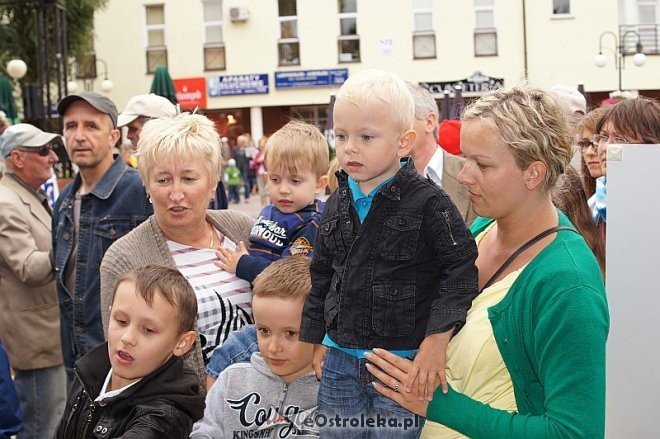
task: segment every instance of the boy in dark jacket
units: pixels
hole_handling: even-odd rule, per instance
[[[181,358],[190,348],[196,339],[195,323],[197,315],[197,302],[195,294],[188,282],[178,271],[165,267],[147,266],[128,273],[121,278],[116,287],[108,330],[108,341],[96,347],[74,365],[75,377],[68,403],[57,433],[56,438],[120,437],[151,438],[187,438],[194,422],[203,416],[204,398],[195,372],[185,369]]]
[[[477,293],[476,245],[459,212],[446,193],[432,181],[417,174],[411,159],[402,164],[415,142],[413,99],[405,82],[391,73],[380,71],[364,71],[350,77],[339,89],[333,110],[336,153],[343,171],[339,176],[339,187],[328,199],[318,232],[311,269],[312,287],[303,311],[300,340],[315,344],[313,364],[319,379],[319,413],[327,418],[353,419],[362,415],[379,427],[371,432],[363,425],[350,430],[351,437],[416,438],[423,422],[397,404],[376,392],[371,383],[374,379],[366,368],[366,359],[373,348],[387,349],[402,357],[415,360],[405,381],[397,384],[392,390],[405,392],[416,386],[422,396],[430,400],[438,382],[446,389],[445,352],[450,338],[465,322],[467,311]],[[321,438],[345,437],[349,430],[320,425]]]

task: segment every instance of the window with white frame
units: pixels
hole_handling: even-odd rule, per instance
[[[222,0],[203,0],[204,24],[204,70],[206,71],[226,69],[225,46],[223,38]]]
[[[561,16],[572,15],[572,0],[552,0],[552,12],[553,16]]]
[[[474,0],[475,18],[474,43],[474,50],[475,56],[494,56],[498,54],[497,49],[497,33],[495,25],[495,18],[494,14],[495,4],[495,0]]]
[[[436,49],[435,34],[433,22],[433,0],[412,0],[413,20],[413,55],[414,59],[436,58]]]
[[[146,5],[146,21],[147,43],[146,55],[147,63],[147,73],[154,73],[157,67],[168,67],[167,50],[165,40],[165,28],[164,5],[159,5]]]
[[[297,7],[296,0],[278,0],[279,22],[278,57],[280,66],[296,65],[300,65],[300,52],[298,32],[298,28]]]
[[[356,62],[360,61],[360,42],[357,30],[357,0],[338,0],[339,27],[340,31],[338,39],[338,60],[340,63],[349,62]]]
[[[322,132],[326,129],[327,125],[328,109],[328,105],[316,105],[312,106],[294,106],[290,107],[290,115],[297,120],[301,120],[314,125]]]
[[[637,6],[638,16],[637,23],[641,25],[654,25],[660,21],[660,17],[658,14],[660,8],[658,6],[659,0],[637,0]]]

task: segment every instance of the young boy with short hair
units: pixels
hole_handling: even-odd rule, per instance
[[[114,294],[108,330],[108,341],[98,346],[77,361],[74,367],[75,378],[56,438],[103,437],[144,437],[177,438],[187,437],[195,421],[202,417],[204,405],[204,395],[200,388],[198,378],[194,371],[185,369],[181,357],[190,349],[197,337],[195,326],[197,315],[197,299],[189,283],[177,270],[158,266],[147,266],[125,274],[119,281]]]
[[[249,253],[243,243],[239,243],[239,250],[235,252],[225,249],[218,251],[219,266],[245,280],[252,282],[259,273],[272,262],[286,256],[302,254],[311,258],[313,254],[313,245],[324,203],[315,198],[324,192],[327,182],[327,172],[329,160],[328,146],[325,137],[314,125],[295,120],[288,123],[272,135],[267,142],[265,159],[271,204],[263,209],[252,229],[249,240]]]
[[[268,437],[272,438],[301,437],[314,437],[319,436],[314,427],[314,417],[318,382],[312,369],[313,346],[298,340],[303,305],[311,286],[309,271],[309,259],[301,256],[291,256],[274,262],[261,272],[254,281],[252,302],[259,352],[253,353],[249,363],[237,363],[225,369],[207,395],[204,417],[194,425],[190,438]]]
[[[374,348],[388,349],[403,357],[414,358],[413,368],[399,391],[405,391],[415,384],[427,399],[432,397],[437,381],[446,386],[444,367],[446,346],[452,335],[463,325],[472,300],[477,294],[476,245],[460,214],[446,193],[431,181],[418,175],[410,158],[406,159],[415,141],[413,100],[405,82],[391,73],[371,70],[352,76],[339,88],[334,107],[335,146],[342,171],[338,189],[329,197],[320,226],[311,268],[312,288],[304,308],[300,340],[315,344],[314,368],[321,381],[319,392],[319,413],[329,418],[365,415],[370,418],[414,418],[412,414],[378,393],[371,384],[374,379],[366,367],[365,353]],[[378,437],[416,437],[423,423],[415,418],[417,428],[382,428],[375,431]],[[346,434],[346,429],[321,429],[322,437],[340,437]],[[357,427],[351,437],[366,437],[368,429]]]

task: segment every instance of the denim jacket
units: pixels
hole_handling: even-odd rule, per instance
[[[124,164],[118,157],[91,192],[81,197],[81,203],[76,268],[76,292],[68,291],[66,287],[66,265],[72,249],[72,240],[74,236],[74,196],[81,183],[80,174],[63,190],[53,209],[53,249],[55,262],[56,282],[60,310],[62,349],[65,366],[71,370],[75,361],[97,345],[105,340],[102,326],[100,308],[100,265],[105,252],[115,241],[129,232],[153,213],[138,172]]]
[[[326,332],[341,347],[356,348],[417,349],[426,335],[459,329],[463,325],[472,300],[477,294],[476,245],[458,210],[445,192],[431,181],[418,175],[410,158],[407,163],[400,169],[390,183],[383,186],[374,198],[371,209],[361,225],[353,204],[346,173],[338,173],[339,188],[328,198],[314,246],[315,252],[311,267],[312,288],[303,310],[300,340],[320,344]]]

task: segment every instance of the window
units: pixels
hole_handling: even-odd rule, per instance
[[[436,58],[436,54],[435,35],[433,23],[433,0],[412,0],[413,18],[413,55],[414,59]]]
[[[338,59],[340,63],[349,62],[356,62],[360,61],[360,42],[357,30],[357,0],[338,0],[339,22],[338,53]]]
[[[167,50],[165,42],[165,30],[164,5],[146,5],[146,20],[147,42],[146,56],[147,60],[147,73],[154,73],[157,67],[167,67]]]
[[[328,105],[318,105],[316,106],[300,106],[290,107],[290,114],[293,118],[301,120],[314,125],[323,133],[327,126]]]
[[[475,56],[493,56],[497,55],[497,32],[495,27],[494,10],[494,0],[474,0],[475,16],[474,45]]]
[[[552,0],[552,12],[553,16],[562,15],[572,15],[572,0]]]
[[[204,70],[206,71],[226,69],[225,47],[223,37],[222,4],[222,0],[203,0],[204,20]]]
[[[278,0],[279,19],[278,57],[280,66],[300,65],[299,40],[297,26],[298,22],[297,15],[297,7],[296,0]]]

